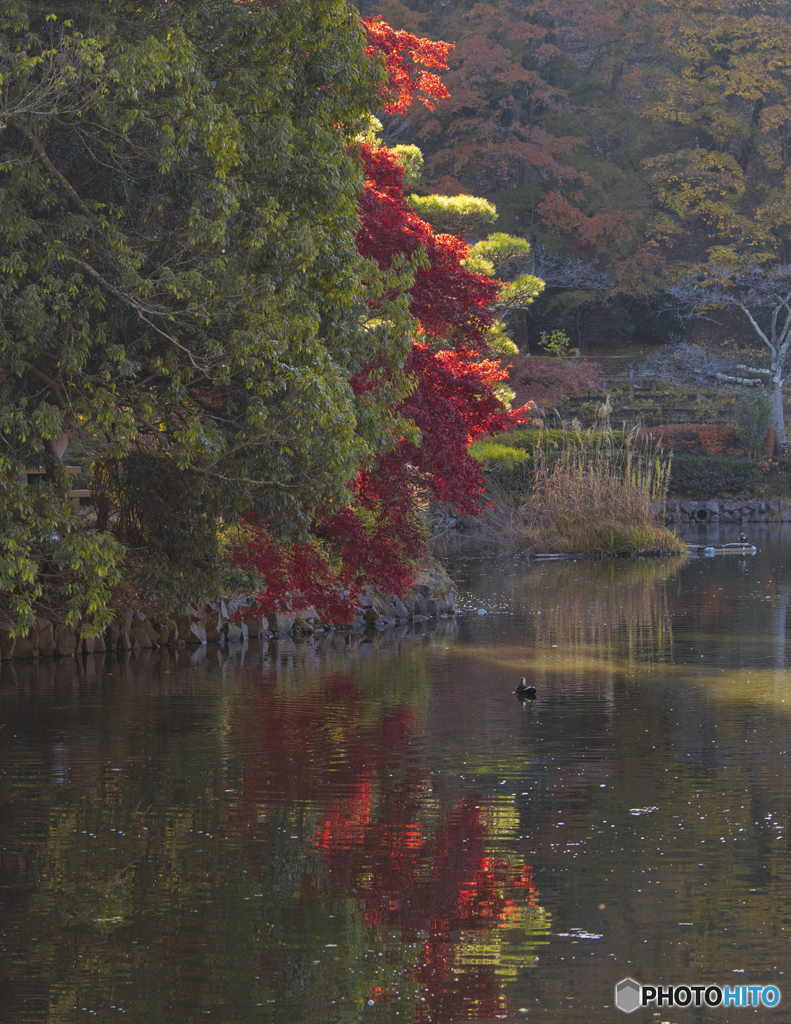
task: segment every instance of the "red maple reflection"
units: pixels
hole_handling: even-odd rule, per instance
[[[508,1011],[495,966],[496,957],[465,958],[466,949],[486,947],[485,932],[497,929],[517,932],[519,907],[536,904],[536,892],[530,866],[511,864],[486,852],[491,813],[486,802],[472,794],[434,794],[429,767],[409,747],[418,723],[409,707],[384,707],[374,714],[352,679],[337,676],[327,679],[320,692],[293,699],[263,688],[257,714],[248,719],[260,732],[244,772],[244,797],[239,813],[239,825],[261,822],[279,806],[299,804],[322,809],[313,837],[327,868],[323,878],[302,874],[301,898],[350,895],[359,901],[366,925],[374,928],[385,951],[394,931],[402,944],[421,944],[408,980],[419,995],[414,1011],[415,1020],[438,1022],[496,1016]],[[387,985],[372,988],[367,998],[378,1004],[391,999]]]

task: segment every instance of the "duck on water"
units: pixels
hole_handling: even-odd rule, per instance
[[[527,699],[531,700],[535,699],[537,692],[535,687],[526,683],[526,677],[521,677],[516,689],[514,692],[520,699]]]

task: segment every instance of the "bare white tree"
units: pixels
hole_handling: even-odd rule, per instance
[[[765,395],[769,405],[771,425],[780,441],[786,442],[783,399],[783,391],[791,376],[791,267],[787,264],[766,268],[752,262],[737,268],[721,265],[710,268],[705,275],[683,280],[667,291],[673,304],[669,308],[683,321],[704,317],[715,308],[737,309],[744,317],[770,356],[769,367],[742,362],[710,346],[683,344],[674,346],[661,362],[665,379],[693,380],[705,386],[758,389]]]
[[[534,246],[532,253],[533,259],[532,272],[545,282],[546,287],[557,287],[569,290],[594,291],[604,295],[611,287],[607,273],[594,263],[585,261],[577,257],[552,257],[542,246]]]

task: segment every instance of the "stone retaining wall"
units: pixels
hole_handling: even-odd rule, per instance
[[[189,606],[184,613],[163,621],[137,608],[120,614],[104,633],[95,637],[88,636],[78,627],[66,625],[63,621],[42,616],[37,618],[37,629],[25,637],[11,638],[9,625],[0,623],[0,659],[48,657],[72,657],[83,654],[150,649],[162,646],[185,646],[243,641],[249,638],[299,636],[336,631],[336,627],[322,618],[314,607],[295,612],[280,612],[266,617],[256,610],[252,599],[225,599]],[[403,598],[383,595],[369,587],[363,592],[352,624],[338,627],[338,631],[362,632],[369,628],[382,629],[456,615],[456,585],[437,568],[420,571],[414,585]]]
[[[744,524],[762,522],[791,522],[791,502],[778,500],[770,501],[750,501],[744,500],[724,502],[715,500],[707,501],[680,501],[668,500],[664,506],[664,520],[666,524],[735,522]],[[662,515],[662,506],[656,510],[658,515]]]

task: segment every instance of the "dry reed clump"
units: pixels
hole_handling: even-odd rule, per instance
[[[501,536],[508,535],[512,546],[524,551],[595,554],[622,554],[682,551],[684,546],[673,533],[656,522],[657,506],[664,502],[670,473],[670,458],[664,456],[661,448],[648,446],[636,449],[637,432],[633,431],[622,444],[614,443],[612,433],[589,433],[581,435],[582,442],[547,452],[539,434],[533,452],[533,485],[530,493],[519,509],[495,508],[490,516],[491,525]]]

